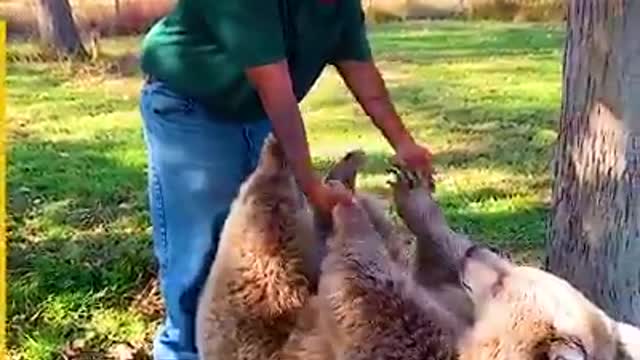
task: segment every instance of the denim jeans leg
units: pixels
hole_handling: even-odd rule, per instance
[[[264,120],[249,124],[215,119],[197,103],[172,92],[161,83],[155,82],[143,87],[140,108],[149,163],[149,193],[154,249],[159,266],[160,284],[166,308],[166,319],[154,342],[154,358],[165,360],[184,360],[197,359],[197,351],[195,347],[194,324],[198,298],[216,252],[219,234],[232,202],[242,182],[254,168],[264,139],[270,130],[269,120]]]

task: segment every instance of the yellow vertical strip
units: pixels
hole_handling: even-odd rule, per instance
[[[6,336],[6,317],[7,313],[6,282],[6,172],[6,136],[7,132],[6,119],[6,86],[5,82],[6,74],[6,22],[0,19],[0,359],[7,359]]]

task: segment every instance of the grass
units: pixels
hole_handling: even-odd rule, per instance
[[[104,354],[120,343],[146,352],[162,309],[154,301],[154,268],[146,206],[145,156],[137,106],[140,78],[110,75],[100,68],[58,63],[12,61],[8,69],[10,135],[9,180],[10,203],[9,282],[9,345],[12,359],[59,359],[62,353],[89,352]],[[560,95],[562,28],[549,25],[441,22],[414,22],[379,26],[372,30],[371,41],[398,108],[414,135],[433,150],[440,175],[437,195],[454,227],[476,238],[508,249],[533,262],[542,247],[549,196],[549,164]],[[352,148],[361,147],[372,157],[360,183],[369,190],[385,194],[385,160],[391,150],[351,98],[333,71],[327,71],[302,105],[316,162],[320,167]],[[137,38],[112,39],[104,46],[110,56],[136,49]],[[14,59],[31,50],[29,44],[12,43],[9,50]]]

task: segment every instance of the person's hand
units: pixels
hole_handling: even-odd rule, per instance
[[[427,148],[422,146],[411,140],[409,140],[399,144],[396,148],[395,160],[412,170],[423,174],[424,175],[430,175],[432,172],[432,154]]]
[[[311,184],[307,192],[307,196],[312,205],[325,217],[330,218],[333,208],[339,203],[343,203],[347,204],[353,202],[353,194],[343,186],[332,186],[317,179]]]
[[[428,186],[433,190],[435,186],[433,176],[434,175],[432,163],[432,154],[427,148],[422,146],[412,140],[408,140],[401,143],[396,146],[396,154],[394,157],[394,161],[421,175],[426,181]]]

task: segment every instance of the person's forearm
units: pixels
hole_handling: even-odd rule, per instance
[[[380,94],[378,95],[372,95],[367,97],[363,97],[359,102],[366,113],[371,119],[375,126],[380,130],[391,145],[395,146],[406,141],[412,140],[411,136],[398,115],[393,106],[388,94]]]
[[[281,104],[273,104],[267,105],[267,111],[272,123],[274,133],[283,149],[288,163],[291,168],[298,183],[304,193],[309,195],[315,182],[315,176],[312,164],[305,128],[295,98],[292,102]]]
[[[311,161],[310,153],[304,126],[297,102],[288,75],[288,71],[284,62],[250,70],[248,74],[251,80],[256,84],[261,84],[256,87],[263,106],[272,124],[274,134],[279,141],[285,155],[287,163],[291,168],[298,183],[304,193],[309,195],[316,180]]]
[[[402,122],[394,107],[381,74],[373,63],[351,62],[346,62],[338,64],[337,68],[340,74],[356,99],[377,128],[381,131],[390,144],[394,147],[406,141],[412,141],[411,136]]]

